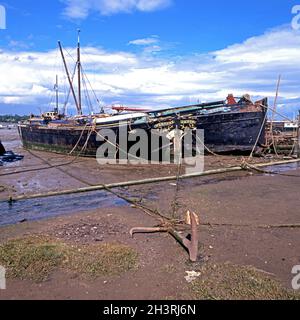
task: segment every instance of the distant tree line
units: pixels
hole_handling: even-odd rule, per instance
[[[30,118],[27,116],[11,115],[0,115],[0,122],[9,123],[19,123],[17,122],[27,120]]]

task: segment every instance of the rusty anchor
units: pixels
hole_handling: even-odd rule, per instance
[[[198,227],[200,223],[197,214],[193,212],[187,211],[185,223],[191,226],[191,233],[184,237],[179,231],[175,230],[174,226],[170,223],[166,223],[160,226],[156,227],[138,227],[130,229],[130,235],[133,237],[135,233],[152,233],[163,232],[168,233],[178,241],[189,253],[189,257],[191,262],[197,262],[198,258],[199,238],[198,231]]]

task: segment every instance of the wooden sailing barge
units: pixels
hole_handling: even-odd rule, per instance
[[[39,117],[32,117],[27,121],[19,123],[18,128],[24,148],[68,154],[79,154],[83,156],[95,156],[100,145],[98,132],[103,129],[112,129],[117,135],[122,128],[126,128],[128,134],[137,129],[144,129],[149,135],[149,139],[151,139],[150,133],[152,129],[163,131],[167,134],[175,129],[203,129],[205,134],[204,143],[211,152],[250,152],[256,144],[263,145],[265,141],[265,124],[268,105],[266,99],[253,103],[247,95],[240,98],[235,98],[230,94],[226,100],[159,110],[137,110],[125,108],[119,108],[117,114],[109,114],[103,113],[85,116],[82,112],[82,102],[81,83],[82,69],[80,53],[80,42],[78,37],[77,55],[78,91],[76,95],[71,76],[68,69],[61,44],[59,46],[72,95],[77,109],[77,117],[68,117],[59,114],[58,105],[58,90],[56,97],[56,107],[54,112],[48,112]]]

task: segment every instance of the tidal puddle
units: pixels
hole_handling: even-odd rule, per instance
[[[86,210],[91,210],[104,208],[117,207],[127,205],[127,202],[104,191],[97,191],[83,194],[58,196],[45,198],[23,200],[15,202],[11,204],[7,202],[0,202],[0,226],[14,224],[21,222],[28,221],[38,220],[68,214],[73,214],[85,211]]]
[[[265,171],[274,172],[274,174],[288,172],[288,171],[292,171],[300,169],[300,162],[296,162],[298,163],[293,163],[280,165],[274,166],[265,167],[264,169]],[[268,173],[264,175],[271,176],[273,175]]]
[[[224,174],[215,175],[211,177],[207,176],[199,178],[193,179],[182,180],[180,183],[190,187],[195,186],[200,186],[218,184],[222,182],[231,181],[235,181],[244,179],[245,177],[249,177],[249,175],[245,175],[245,171],[240,171]],[[297,176],[294,172],[300,169],[300,162],[292,163],[280,165],[271,166],[260,168],[260,169],[271,173],[256,173],[254,170],[255,176],[267,176],[271,177],[281,173],[287,173]]]

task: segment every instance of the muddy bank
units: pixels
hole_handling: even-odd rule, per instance
[[[100,194],[87,194],[82,207],[82,198],[66,198],[54,201],[49,199],[41,205],[37,201],[37,205],[30,215],[45,216],[39,221],[26,222],[0,228],[0,245],[11,239],[35,235],[43,235],[72,245],[78,244],[88,246],[97,243],[118,243],[132,248],[138,255],[137,267],[117,276],[102,276],[92,280],[84,277],[80,274],[71,274],[63,270],[55,270],[48,281],[39,283],[30,280],[8,279],[7,290],[2,292],[0,299],[180,299],[189,299],[195,297],[190,285],[185,279],[186,271],[201,271],[207,265],[217,264],[218,268],[214,272],[219,278],[223,277],[221,265],[227,263],[239,266],[250,266],[271,274],[272,279],[277,279],[284,288],[291,290],[292,266],[300,264],[300,228],[279,228],[274,225],[300,225],[299,196],[300,170],[285,171],[291,168],[285,168],[284,175],[259,175],[247,172],[242,172],[214,177],[198,178],[181,181],[178,186],[174,183],[159,183],[116,190],[120,194],[141,199],[144,204],[163,213],[169,217],[174,216],[174,203],[176,203],[175,216],[182,218],[187,209],[197,212],[202,223],[199,229],[201,261],[195,264],[189,263],[187,254],[175,240],[166,234],[136,235],[133,240],[128,233],[131,228],[157,225],[158,221],[150,217],[141,211],[121,202],[111,209],[102,206]],[[94,159],[79,159],[75,162],[64,167],[1,177],[1,185],[5,186],[0,195],[4,200],[10,195],[29,194],[52,190],[61,190],[86,186],[86,182],[93,184],[116,182],[172,174],[176,174],[177,168],[170,166],[145,167],[139,166],[130,168],[123,166],[99,166]],[[25,161],[0,168],[1,172],[11,172],[25,168],[37,168],[45,166],[42,160],[21,149],[13,139],[10,144],[16,144],[16,152],[25,154]],[[242,157],[206,157],[206,169],[235,165],[241,162]],[[52,164],[64,163],[71,157],[44,153],[36,153]],[[63,215],[50,219],[46,217],[49,212],[54,215],[68,207],[72,208]],[[233,276],[228,284],[228,291],[237,279]],[[270,228],[259,228],[267,224]],[[22,203],[19,212],[22,216]],[[176,187],[179,192],[175,198]],[[221,295],[226,297],[226,290]],[[255,159],[258,163],[262,159]]]
[[[243,266],[250,266],[271,274],[287,289],[291,289],[292,267],[299,264],[300,228],[278,228],[260,229],[257,225],[300,224],[299,205],[299,185],[300,171],[292,171],[288,173],[296,177],[280,176],[240,176],[204,184],[201,179],[188,180],[179,186],[178,211],[179,216],[188,208],[198,213],[203,223],[211,223],[213,226],[201,226],[199,230],[201,263],[191,264],[188,260],[188,256],[178,243],[166,234],[136,235],[134,239],[130,238],[129,231],[132,227],[157,225],[157,221],[137,209],[126,206],[93,210],[86,210],[81,213],[1,228],[0,241],[2,243],[9,239],[26,235],[41,234],[72,243],[81,243],[87,245],[99,242],[109,243],[114,241],[132,247],[139,255],[138,268],[115,277],[101,277],[92,281],[60,271],[53,273],[49,281],[37,284],[33,282],[14,279],[8,280],[8,289],[3,293],[3,298],[50,299],[174,299],[187,299],[193,297],[193,292],[185,279],[186,271],[197,271],[207,264],[220,264],[227,263]],[[138,188],[129,188],[126,193],[142,196],[147,195],[152,190],[158,195],[157,199],[145,199],[146,204],[168,215],[172,214],[171,202],[174,196],[174,184],[162,183]],[[219,268],[219,276],[223,277]]]

